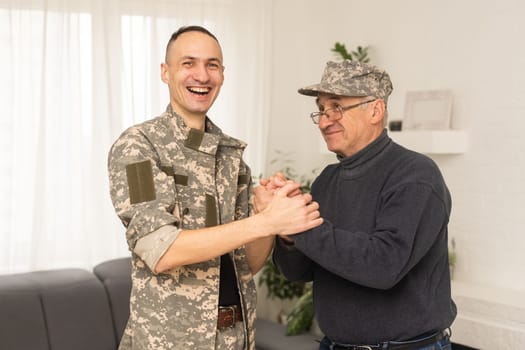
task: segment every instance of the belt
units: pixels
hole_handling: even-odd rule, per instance
[[[217,329],[219,330],[223,330],[227,328],[234,328],[235,323],[243,320],[242,309],[237,305],[230,306],[219,306],[218,312]]]
[[[448,333],[445,331],[441,331],[431,335],[417,339],[409,341],[399,342],[395,341],[391,341],[378,344],[370,345],[361,345],[341,344],[337,344],[333,343],[331,349],[336,350],[416,350],[423,347],[427,345],[433,344],[448,336]]]

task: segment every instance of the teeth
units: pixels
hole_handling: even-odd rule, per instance
[[[203,94],[205,94],[209,92],[210,90],[209,88],[205,87],[192,87],[188,88],[188,90],[194,93]]]

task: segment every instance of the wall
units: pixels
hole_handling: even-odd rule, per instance
[[[524,172],[525,166],[525,138],[521,135],[525,125],[525,43],[523,39],[525,4],[516,0],[489,2],[444,0],[438,1],[402,0],[398,1],[314,0],[274,0],[273,53],[273,80],[268,163],[270,172],[276,167],[269,162],[275,157],[275,150],[291,152],[295,160],[295,167],[301,174],[335,161],[335,157],[321,152],[321,138],[307,115],[316,108],[313,99],[297,94],[297,88],[319,81],[326,61],[335,58],[329,50],[336,41],[344,42],[349,49],[368,44],[372,63],[388,69],[394,84],[394,91],[389,103],[390,119],[402,119],[405,93],[410,90],[450,88],[454,94],[452,127],[466,130],[469,138],[468,152],[459,156],[432,156],[441,168],[453,196],[453,212],[449,227],[450,236],[456,240],[457,263],[453,280],[467,288],[456,288],[475,298],[518,308],[518,319],[524,321],[525,271],[525,218],[523,214],[525,198]],[[524,327],[519,320],[510,327]],[[480,288],[488,292],[476,295]]]

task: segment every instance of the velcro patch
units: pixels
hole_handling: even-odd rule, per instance
[[[174,176],[175,182],[178,186],[179,185],[187,186],[188,182],[188,176],[184,175],[175,174]]]
[[[141,162],[126,165],[126,172],[128,184],[130,201],[131,204],[135,204],[155,200],[156,196],[151,163],[148,159]]]
[[[161,171],[162,171],[168,175],[169,176],[173,176],[175,175],[173,167],[169,166],[165,166],[161,165],[160,167]]]
[[[216,204],[215,197],[212,196],[208,194],[206,194],[205,199],[206,210],[205,227],[212,227],[217,225],[218,224],[217,213],[217,208]]]
[[[201,144],[204,137],[204,132],[201,131],[196,129],[190,129],[188,136],[185,142],[185,146],[194,150],[199,150],[199,148]]]
[[[239,175],[238,178],[238,185],[247,185],[249,183],[250,177],[249,175],[245,174],[243,175]]]

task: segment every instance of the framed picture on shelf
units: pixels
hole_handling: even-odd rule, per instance
[[[403,130],[446,130],[450,129],[451,114],[452,108],[452,92],[449,90],[427,90],[425,91],[410,91],[406,92],[405,110],[403,122]]]

